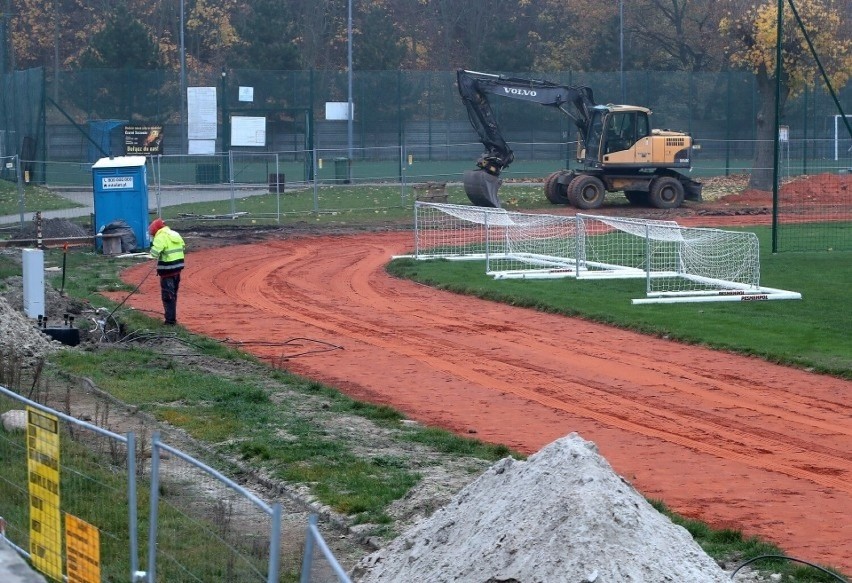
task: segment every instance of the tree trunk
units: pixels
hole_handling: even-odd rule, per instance
[[[759,106],[756,122],[756,143],[752,170],[749,185],[750,189],[769,191],[773,190],[774,164],[775,116],[775,79],[770,77],[765,71],[758,71],[757,78]],[[780,97],[780,106],[783,113],[789,90],[786,84],[782,82]]]

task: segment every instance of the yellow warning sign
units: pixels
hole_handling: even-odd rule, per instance
[[[100,564],[99,530],[94,526],[70,514],[65,513],[65,532],[67,563],[67,583],[101,583]]]
[[[28,420],[27,437],[28,472],[30,508],[30,553],[33,566],[44,574],[57,580],[62,580],[62,539],[60,509],[59,475],[60,461],[58,418],[31,407],[27,407]]]

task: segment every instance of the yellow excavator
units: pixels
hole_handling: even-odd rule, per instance
[[[583,167],[577,170],[562,169],[551,173],[544,182],[545,195],[552,204],[569,204],[580,209],[595,209],[603,204],[606,192],[623,192],[631,203],[665,209],[680,207],[684,199],[700,201],[702,185],[675,169],[692,169],[692,151],[699,148],[688,134],[679,131],[652,129],[649,120],[652,111],[641,106],[595,104],[592,91],[589,87],[560,85],[548,81],[504,76],[465,70],[457,70],[458,89],[471,122],[486,150],[477,162],[477,170],[465,171],[464,190],[473,205],[500,208],[498,190],[502,182],[500,174],[515,158],[502,135],[489,101],[489,96],[499,96],[557,108],[572,119],[578,130],[577,160]]]

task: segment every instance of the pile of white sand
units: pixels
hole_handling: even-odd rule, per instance
[[[461,491],[446,505],[380,550],[364,558],[352,571],[353,580],[363,583],[389,582],[519,583],[665,583],[721,583],[729,580],[724,571],[696,544],[687,531],[656,511],[633,487],[616,474],[594,445],[573,434],[557,440],[523,462],[507,458],[499,461]]]

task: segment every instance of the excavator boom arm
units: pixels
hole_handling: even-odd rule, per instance
[[[591,89],[587,87],[559,85],[548,81],[510,77],[458,69],[457,74],[459,92],[465,105],[471,123],[487,150],[483,157],[487,164],[492,165],[496,175],[513,161],[513,154],[503,137],[488,99],[489,94],[558,108],[572,118],[580,131],[582,140],[585,141],[594,101]],[[573,112],[567,109],[568,105],[573,106]]]

